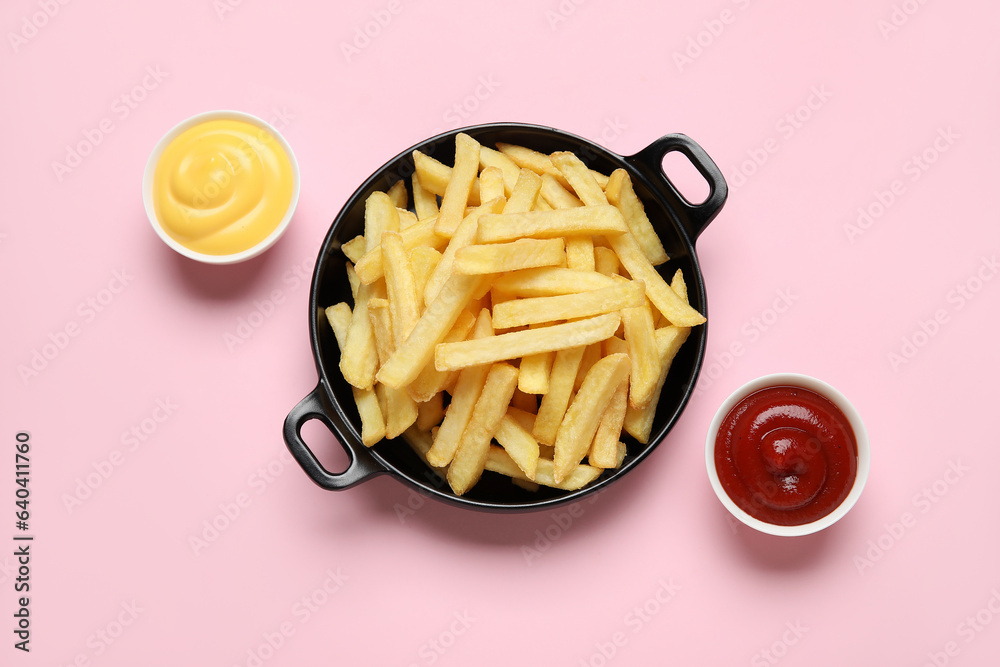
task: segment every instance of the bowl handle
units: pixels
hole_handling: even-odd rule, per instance
[[[337,416],[328,403],[325,384],[321,379],[316,388],[298,403],[287,415],[283,428],[283,436],[288,449],[303,469],[316,484],[325,489],[332,490],[346,489],[377,475],[388,472],[373,457],[366,447],[353,445],[350,439],[343,437],[333,418]],[[331,473],[323,467],[313,452],[303,440],[301,436],[301,428],[310,419],[319,419],[332,431],[351,459],[345,472],[337,474]]]
[[[682,134],[669,134],[656,140],[648,146],[634,155],[624,158],[653,182],[662,181],[673,196],[673,202],[679,213],[681,223],[693,242],[720,211],[728,196],[728,186],[719,168],[704,150],[695,141]],[[694,205],[687,201],[670,180],[663,170],[662,162],[665,155],[673,151],[678,151],[685,155],[706,180],[710,187],[708,196],[701,204]]]

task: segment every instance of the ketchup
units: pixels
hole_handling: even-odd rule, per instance
[[[728,414],[720,426],[715,445],[715,464],[720,482],[731,499],[743,510],[759,520],[776,525],[799,525],[816,521],[833,511],[849,494],[857,474],[858,454],[855,435],[847,418],[836,405],[816,392],[796,386],[776,386],[759,390],[742,399]]]

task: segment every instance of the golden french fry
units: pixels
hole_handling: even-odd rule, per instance
[[[439,212],[436,195],[424,189],[420,181],[418,174],[414,172],[411,181],[414,209],[419,222],[424,220],[437,216]]]
[[[383,414],[376,395],[373,389],[361,389],[352,386],[353,395],[358,411],[362,426],[361,433],[361,440],[365,446],[370,447],[384,438],[386,434],[386,428]],[[325,313],[340,347],[342,351],[346,345],[347,334],[352,316],[350,308],[347,303],[340,303],[326,309]]]
[[[604,341],[588,345],[585,350],[573,385],[573,390],[576,391],[581,387],[583,382],[593,365],[603,357],[601,352]]]
[[[565,241],[561,238],[537,239],[524,238],[508,243],[494,243],[482,245],[471,245],[461,248],[455,253],[454,270],[457,274],[470,275],[482,275],[542,266],[556,266],[565,260]]]
[[[664,280],[648,260],[632,234],[626,233],[607,237],[620,261],[633,279],[644,281],[646,288],[646,295],[657,309],[675,326],[694,326],[706,322],[705,318],[677,295]]]
[[[620,264],[617,256],[611,248],[607,247],[594,247],[595,260],[595,270],[600,274],[607,276],[618,274]]]
[[[671,288],[685,303],[689,303],[687,287],[681,269],[677,269],[670,283]]]
[[[378,381],[393,387],[404,387],[415,379],[424,367],[434,359],[436,346],[443,340],[455,323],[459,315],[479,289],[484,281],[481,277],[453,275],[434,301],[429,304],[409,335],[377,373]],[[451,343],[448,345],[457,345],[461,343]]]
[[[437,160],[418,151],[413,151],[412,156],[414,160],[415,172],[424,190],[432,195],[443,196],[452,177],[453,169]],[[468,205],[478,205],[480,201],[479,184],[477,178],[473,183],[468,199]]]
[[[586,346],[582,345],[558,350],[555,355],[549,379],[549,390],[542,398],[532,429],[533,436],[541,443],[548,445],[554,444],[558,430],[569,404],[578,371]]]
[[[429,433],[425,431],[421,431],[415,424],[403,434],[404,439],[411,448],[426,465],[444,481],[447,472],[446,468],[433,466],[427,461],[426,454],[432,445],[432,441],[434,436],[434,429]]]
[[[400,232],[404,249],[410,251],[419,246],[425,246],[435,248],[443,247],[447,242],[448,238],[440,236],[434,231],[436,219],[432,218],[415,224]],[[365,284],[371,284],[384,276],[384,265],[381,244],[379,244],[355,263],[355,270],[359,279]]]
[[[655,266],[666,262],[669,258],[655,230],[647,217],[642,203],[635,193],[628,173],[623,169],[617,169],[611,174],[606,190],[607,200],[621,211],[633,235],[649,262]]]
[[[572,187],[578,198],[587,206],[607,205],[608,201],[603,191],[586,165],[572,152],[561,151],[554,153],[550,156],[552,161]]]
[[[594,244],[592,238],[588,236],[571,236],[566,238],[566,246],[567,268],[575,270],[588,271],[595,271],[595,263]]]
[[[346,262],[345,267],[353,299],[356,301],[359,288],[360,288],[361,283],[351,262]]]
[[[536,417],[535,410],[527,410],[519,408],[514,405],[514,399],[512,399],[512,403],[508,410],[507,414],[518,422],[520,426],[530,433],[532,432]]]
[[[631,364],[629,401],[631,406],[640,409],[648,405],[652,398],[659,375],[660,367],[652,314],[648,306],[644,304],[639,307],[622,309],[622,320],[625,331],[625,339],[628,345]]]
[[[400,221],[400,232],[419,222],[416,214],[406,209],[397,209]]]
[[[627,377],[617,387],[602,417],[591,445],[587,463],[596,467],[605,468],[617,468],[620,464],[618,445],[628,405],[629,381]]]
[[[384,272],[392,320],[394,347],[399,347],[412,330],[420,316],[419,310],[421,302],[418,298],[410,260],[403,246],[401,234],[388,231],[383,233],[381,242],[383,256]]]
[[[513,192],[520,173],[520,169],[517,164],[504,154],[496,150],[483,146],[480,150],[480,163],[483,172],[490,168],[494,168],[499,169],[502,175],[505,189],[504,194],[505,197],[510,197]],[[483,201],[492,197],[482,196]]]
[[[566,477],[587,453],[593,440],[600,421],[610,402],[612,396],[620,383],[628,378],[630,366],[628,356],[623,354],[613,354],[594,364],[566,412],[558,431],[555,442],[554,479],[558,482],[563,481]]]
[[[581,318],[638,306],[645,304],[645,289],[643,283],[636,281],[622,281],[624,282],[596,290],[555,296],[533,297],[511,300],[493,307],[494,324],[496,328],[509,328],[537,323]]]
[[[440,262],[443,254],[434,248],[419,246],[410,251],[410,261],[415,283],[419,305],[419,308],[422,312],[425,301],[424,297],[426,285],[430,277]]]
[[[610,287],[616,284],[611,278],[597,273],[557,267],[542,267],[511,272],[497,278],[493,284],[496,289],[520,297],[539,297],[571,294]]]
[[[484,385],[448,470],[447,479],[455,494],[461,496],[477,482],[485,468],[491,441],[506,412],[509,403],[517,384],[518,368],[505,363],[497,363],[490,367]]]
[[[554,238],[577,235],[589,235],[602,234],[612,236],[619,236],[628,230],[620,211],[609,205],[547,211],[531,211],[524,213],[486,215],[479,219],[478,243],[492,243],[510,241],[528,237],[539,239]]]
[[[550,205],[552,209],[564,209],[582,207],[583,203],[569,190],[561,184],[553,175],[546,173],[540,177],[541,181],[540,194],[543,201]]]
[[[437,466],[446,466],[451,462],[458,447],[485,384],[490,365],[480,365],[464,369],[459,374],[452,398],[427,457],[431,464]],[[472,336],[473,340],[490,340],[493,332],[489,312],[483,308],[479,315]]]
[[[465,216],[465,209],[469,202],[469,196],[478,171],[480,152],[480,144],[465,133],[459,133],[455,138],[455,162],[450,179],[443,195],[435,229],[439,235],[451,237]]]
[[[540,176],[547,174],[555,178],[564,187],[571,187],[548,155],[517,145],[502,143],[496,143],[498,149],[520,167],[533,171]]]
[[[385,403],[385,437],[392,439],[400,435],[416,422],[418,415],[418,406],[405,390],[382,386],[381,390]],[[390,317],[390,303],[384,299],[372,298],[369,303],[369,312],[380,362],[383,363],[390,355],[394,346],[392,324]]]
[[[348,383],[360,389],[370,389],[374,383],[378,360],[374,337],[368,312],[368,302],[374,290],[374,285],[360,285],[355,302],[355,306],[341,356],[340,369],[343,376]]]
[[[386,193],[396,208],[401,209],[407,209],[408,205],[408,195],[405,184],[402,180],[397,180],[389,189]]]
[[[554,358],[554,352],[544,352],[523,357],[520,365],[519,390],[525,394],[529,395],[546,394],[549,389],[549,376]]]
[[[503,173],[498,167],[488,167],[483,169],[479,176],[480,184],[480,195],[482,199],[487,200],[499,198],[505,201],[506,197],[504,187],[504,178]]]
[[[647,443],[650,435],[658,401],[672,362],[680,348],[687,338],[691,328],[670,326],[663,329],[657,329],[656,339],[659,361],[659,375],[652,399],[643,409],[628,408],[623,425],[625,431],[641,443]]]
[[[528,169],[522,169],[518,171],[515,184],[503,209],[503,213],[511,214],[531,211],[537,202],[541,186],[541,180],[538,175]]]
[[[457,372],[447,372],[437,371],[433,364],[427,364],[417,376],[406,388],[417,403],[428,401],[445,389],[453,379],[457,379]],[[469,309],[463,309],[452,328],[444,338],[442,342],[455,342],[465,340],[476,323],[476,318]]]
[[[477,235],[479,219],[482,215],[494,213],[502,209],[504,203],[502,199],[495,198],[488,201],[465,216],[452,236],[445,249],[441,259],[428,280],[424,293],[424,297],[426,304],[432,302],[454,271],[455,257],[458,251],[474,242]]]
[[[609,176],[595,170],[589,169],[590,173],[598,185],[602,190],[606,189],[609,181]]]
[[[542,485],[563,490],[572,491],[583,487],[597,479],[603,471],[592,466],[582,464],[575,467],[560,482],[556,482],[554,477],[554,465],[552,459],[538,458],[534,482]],[[513,478],[528,479],[511,457],[502,447],[491,446],[486,464],[486,469]]]
[[[544,211],[549,210],[553,210],[553,207],[540,197],[538,197],[535,201],[534,205],[531,210]]]
[[[393,231],[398,232],[400,228],[398,211],[389,196],[384,192],[376,191],[369,196],[365,205],[365,244],[366,253],[370,252],[379,245],[384,231]]]
[[[366,252],[366,241],[364,235],[359,235],[341,245],[341,249],[347,258],[354,264],[363,257]]]
[[[510,456],[529,480],[534,480],[536,473],[539,456],[539,443],[520,423],[517,418],[511,415],[509,409],[500,421],[493,436]]]
[[[547,327],[501,334],[484,341],[476,340],[452,343],[443,343],[437,346],[434,352],[434,362],[437,370],[453,370],[484,363],[492,363],[538,353],[558,350],[569,346],[588,345],[613,336],[621,321],[620,314],[616,312]],[[382,381],[381,375],[385,370],[385,366],[379,374]]]
[[[416,422],[417,428],[423,431],[430,431],[431,428],[439,425],[444,417],[443,396],[443,392],[439,392],[433,396],[430,400],[417,404],[418,414]]]

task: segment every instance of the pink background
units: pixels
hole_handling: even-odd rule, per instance
[[[4,308],[0,496],[0,664],[179,665],[435,664],[994,665],[1000,656],[1000,589],[997,404],[998,206],[999,6],[992,2],[620,2],[364,2],[350,3],[185,0],[164,3],[9,0],[1,9],[0,297]],[[701,388],[664,444],[623,482],[573,511],[495,517],[427,502],[386,476],[341,493],[322,492],[289,459],[279,432],[287,411],[317,383],[307,332],[308,278],[327,227],[352,191],[388,158],[438,131],[491,120],[551,124],[630,155],[665,133],[684,131],[712,155],[730,181],[730,201],[697,243],[709,291],[710,340]],[[858,406],[870,431],[874,461],[868,488],[848,518],[822,534],[800,539],[771,538],[734,524],[712,493],[704,469],[704,437],[715,409],[733,389],[758,375],[779,371],[810,373],[836,386]],[[264,256],[242,266],[211,268],[180,258],[159,242],[144,216],[139,185],[147,155],[163,132],[194,113],[221,108],[240,109],[276,122],[296,151],[303,178],[300,204],[287,235]],[[21,429],[31,433],[32,653],[13,650],[14,436]],[[252,335],[237,346],[226,341],[258,309]],[[68,172],[53,166],[78,144],[86,154]],[[330,436],[314,422],[308,441],[334,452]],[[191,545],[212,521],[225,527],[199,549]],[[873,217],[852,232],[862,208]]]

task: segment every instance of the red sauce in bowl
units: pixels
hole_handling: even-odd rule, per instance
[[[855,435],[847,418],[833,402],[814,391],[794,386],[776,386],[759,390],[742,399],[723,420],[716,438],[714,459],[718,477],[727,494],[741,509],[758,520],[777,525],[800,525],[816,521],[836,509],[850,493],[857,474],[858,452]]]

